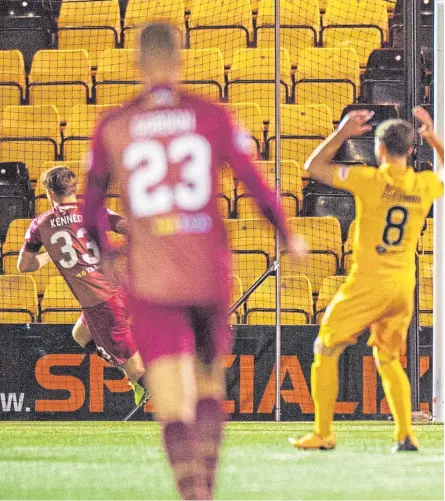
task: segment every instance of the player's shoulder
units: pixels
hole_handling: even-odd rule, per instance
[[[338,177],[341,181],[345,181],[349,178],[353,179],[374,180],[378,175],[378,170],[374,167],[370,166],[358,165],[350,165],[338,164]]]
[[[120,122],[121,119],[129,114],[133,113],[139,109],[142,96],[138,96],[132,100],[125,103],[112,108],[102,113],[100,118],[96,126],[96,130],[103,129],[110,125],[112,125]]]
[[[223,106],[213,101],[200,96],[185,92],[181,92],[181,102],[183,106],[187,106],[199,111],[199,110],[203,112],[203,115],[209,119],[222,118],[226,115],[226,111]]]
[[[35,224],[36,226],[40,226],[45,223],[48,219],[54,216],[54,208],[51,208],[41,214],[38,215],[33,219],[32,224]]]

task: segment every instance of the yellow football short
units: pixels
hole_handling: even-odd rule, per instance
[[[368,344],[377,347],[380,352],[390,357],[397,357],[405,353],[407,333],[413,314],[413,300],[415,283],[412,278],[400,277],[385,277],[356,275],[349,277],[339,290],[328,307],[322,321],[319,335],[324,345],[328,347],[332,347],[344,343],[355,344],[358,338],[366,328],[370,328],[371,334]]]

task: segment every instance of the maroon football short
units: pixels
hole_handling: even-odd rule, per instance
[[[227,321],[227,305],[216,305],[189,307],[175,307],[150,303],[143,300],[133,299],[130,306],[133,320],[132,329],[136,344],[145,364],[164,356],[171,356],[185,354],[196,354],[204,363],[209,364],[218,356],[228,354],[231,347],[232,337]]]
[[[126,307],[126,300],[124,294],[116,294],[105,302],[94,306],[83,309],[82,316],[82,320],[88,327],[91,333],[92,337],[103,357],[112,363],[119,366],[123,364],[136,353],[137,349],[135,343],[134,338],[129,325],[128,314]]]

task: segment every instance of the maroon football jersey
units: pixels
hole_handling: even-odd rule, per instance
[[[230,258],[222,219],[217,208],[218,170],[227,163],[231,165],[237,178],[245,182],[250,192],[257,200],[264,213],[279,229],[285,242],[288,238],[283,214],[277,203],[275,194],[264,183],[249,158],[250,140],[248,134],[235,129],[223,107],[197,97],[176,92],[171,88],[160,86],[142,95],[119,110],[110,113],[98,126],[95,133],[85,196],[85,225],[100,243],[105,247],[104,230],[97,216],[111,178],[121,186],[125,212],[128,217],[130,231],[129,258],[129,279],[131,291],[136,297],[162,304],[193,305],[227,301]]]
[[[82,308],[90,307],[105,302],[115,293],[116,288],[104,275],[101,270],[100,252],[97,244],[88,234],[83,223],[83,216],[81,208],[77,203],[57,205],[52,209],[37,217],[32,221],[25,237],[25,249],[30,252],[38,252],[43,245],[80,304]],[[115,230],[117,223],[123,218],[108,209],[102,208],[100,212],[101,223],[105,229]]]

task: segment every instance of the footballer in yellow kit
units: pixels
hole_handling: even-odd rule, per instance
[[[315,355],[311,373],[312,393],[315,409],[315,432],[300,439],[289,439],[295,447],[303,449],[332,449],[335,445],[333,426],[334,408],[338,392],[338,358],[346,347],[354,343],[367,327],[371,330],[369,341],[395,423],[396,450],[418,450],[418,443],[412,429],[411,418],[411,390],[407,376],[400,362],[400,356],[405,353],[408,328],[412,318],[415,281],[415,256],[418,239],[433,201],[444,194],[443,182],[436,173],[429,171],[418,173],[408,166],[408,159],[413,150],[415,134],[411,123],[401,120],[388,120],[377,127],[375,135],[375,148],[380,167],[352,166],[331,163],[336,152],[345,140],[372,131],[368,122],[374,114],[367,111],[355,111],[347,115],[336,131],[317,148],[307,161],[306,167],[311,177],[354,194],[356,205],[356,223],[353,248],[353,264],[347,280],[341,287],[326,310],[314,348]],[[440,156],[440,141],[434,136],[438,150]]]

